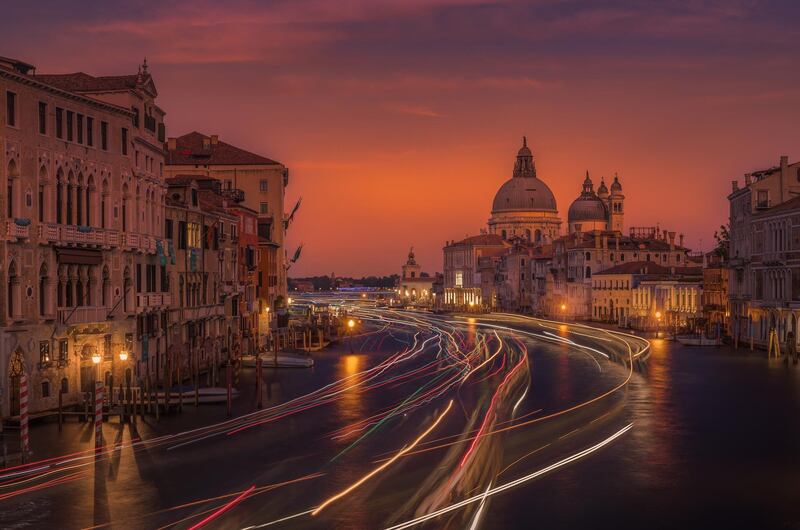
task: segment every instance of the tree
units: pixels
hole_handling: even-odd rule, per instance
[[[714,250],[723,260],[727,260],[729,256],[730,244],[730,240],[729,225],[720,225],[719,230],[714,232],[714,238],[717,244],[716,248]]]

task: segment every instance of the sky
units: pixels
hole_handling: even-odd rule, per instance
[[[0,54],[35,64],[39,73],[86,72],[97,76],[133,73],[146,55],[166,114],[168,137],[196,130],[285,163],[291,172],[285,200],[288,211],[300,196],[304,201],[288,233],[289,255],[302,242],[305,250],[289,276],[335,273],[341,276],[397,274],[411,245],[425,271],[441,271],[443,243],[477,233],[486,226],[495,192],[510,177],[523,134],[534,152],[538,176],[553,189],[565,227],[568,206],[579,193],[586,169],[596,182],[618,172],[626,196],[626,226],[659,226],[685,235],[685,244],[695,249],[711,249],[714,231],[727,220],[731,181],[750,171],[776,165],[782,155],[800,159],[800,3],[791,1],[608,1],[355,0],[215,1],[202,0],[38,2],[9,1],[0,20]]]

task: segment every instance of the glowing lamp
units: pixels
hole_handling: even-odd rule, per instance
[[[125,350],[121,350],[119,354],[119,357],[120,361],[126,361],[128,358],[129,353]]]
[[[101,361],[102,360],[100,354],[98,353],[93,353],[92,357],[91,358],[93,363],[95,364],[99,364]]]
[[[353,319],[349,319],[347,324],[350,329],[354,328],[355,324],[355,322]]]
[[[660,311],[656,311],[655,316],[656,318],[660,320],[662,316],[661,312]]]
[[[563,304],[562,302],[561,306],[561,310],[564,311],[566,310],[566,304]]]

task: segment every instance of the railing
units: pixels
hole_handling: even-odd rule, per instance
[[[137,294],[137,306],[140,308],[158,308],[171,305],[171,293],[143,293],[141,294]]]
[[[52,223],[38,225],[38,236],[41,243],[50,243],[106,247],[115,247],[119,246],[119,233],[115,230],[92,227],[81,227],[74,225],[61,225]]]
[[[82,306],[73,308],[58,308],[58,321],[62,324],[68,325],[98,322],[104,322],[107,318],[108,312],[108,308],[103,306]]]
[[[6,232],[7,238],[11,240],[16,239],[18,240],[23,239],[28,239],[30,235],[30,226],[26,225],[24,226],[16,223],[14,219],[8,219],[6,227]]]

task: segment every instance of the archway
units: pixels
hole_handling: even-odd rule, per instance
[[[25,371],[24,354],[19,346],[13,354],[9,364],[9,412],[10,416],[18,416],[20,413],[20,389],[21,377]]]

